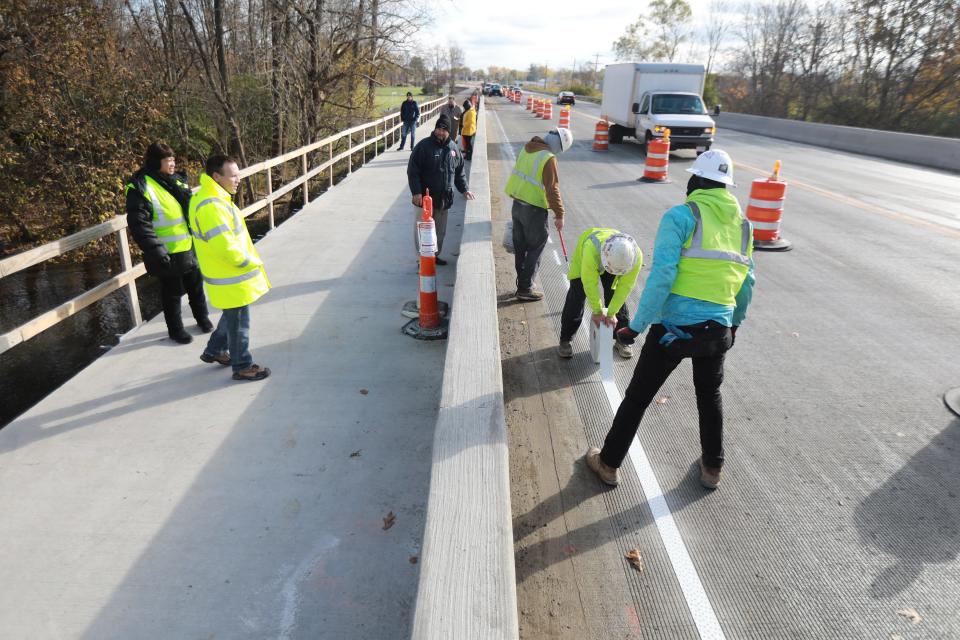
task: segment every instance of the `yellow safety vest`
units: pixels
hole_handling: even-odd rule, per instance
[[[193,245],[184,212],[178,200],[165,188],[150,176],[145,176],[144,196],[151,204],[153,212],[152,225],[157,236],[165,246],[168,253],[173,254],[189,251]],[[126,187],[127,191],[136,187],[130,183]]]
[[[542,179],[544,167],[550,158],[554,157],[554,153],[544,150],[533,153],[522,150],[518,157],[514,168],[508,180],[505,191],[511,197],[547,210],[549,207]]]
[[[749,221],[741,217],[739,225],[725,222],[709,207],[701,208],[695,201],[686,201],[696,220],[695,229],[685,242],[681,251],[677,274],[671,289],[671,293],[728,306],[736,306],[736,297],[752,265],[752,231]]]
[[[269,290],[270,286],[263,267],[263,262],[255,248],[239,209],[233,202],[229,193],[206,174],[200,174],[200,189],[191,197],[189,212],[190,229],[195,239],[195,248],[208,300],[212,306],[223,309],[242,307],[252,303]]]

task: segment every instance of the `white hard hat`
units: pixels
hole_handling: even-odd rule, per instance
[[[573,133],[567,128],[560,127],[549,132],[546,137],[545,140],[551,148],[551,151],[558,153],[564,152],[572,146],[573,142]],[[551,144],[551,138],[553,138],[557,141],[556,145]]]
[[[711,180],[732,186],[736,186],[733,179],[733,162],[729,155],[724,151],[718,149],[706,151],[697,157],[693,165],[687,171],[695,175]]]
[[[614,275],[622,275],[630,271],[635,265],[638,253],[638,248],[633,238],[626,234],[618,233],[606,239],[601,249],[601,260],[604,270]]]

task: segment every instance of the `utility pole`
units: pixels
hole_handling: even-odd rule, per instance
[[[595,56],[595,60],[594,71],[592,81],[594,88],[597,88],[597,73],[600,54],[596,52]]]

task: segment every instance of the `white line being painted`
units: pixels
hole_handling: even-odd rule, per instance
[[[629,455],[637,473],[653,517],[701,640],[725,640],[725,636],[673,518],[662,491],[639,439],[635,438],[629,450]],[[600,348],[600,369],[602,385],[612,411],[615,415],[622,399],[613,377],[612,348]],[[498,115],[494,112],[500,133],[511,158],[515,160],[515,155]],[[603,327],[599,337],[601,345],[610,345],[612,341],[612,328]],[[569,281],[563,277],[564,286],[569,289]],[[554,249],[554,255],[559,265],[559,257]]]
[[[552,249],[552,254],[557,265],[561,267],[562,263],[559,255],[555,249]]]

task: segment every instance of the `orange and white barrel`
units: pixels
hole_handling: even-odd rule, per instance
[[[547,120],[552,120],[553,112],[553,104],[549,101],[545,101],[543,108],[543,113],[542,117]]]
[[[594,143],[593,141],[592,149],[596,151],[607,151],[609,143],[609,125],[606,119],[600,119],[596,125]]]
[[[565,106],[561,106],[559,112],[559,122],[558,126],[562,128],[570,128],[570,112],[569,107]]]
[[[669,140],[670,130],[667,128],[662,139],[652,139],[647,143],[645,164],[644,171],[641,181],[646,182],[666,182],[669,162],[670,141]]]
[[[754,248],[766,250],[786,250],[792,247],[792,243],[782,238],[780,232],[787,183],[779,178],[780,160],[775,163],[774,173],[768,178],[760,178],[753,180],[746,213],[747,218],[751,221],[754,231]]]
[[[528,95],[526,105],[526,110],[532,110],[533,108],[533,97]]]

